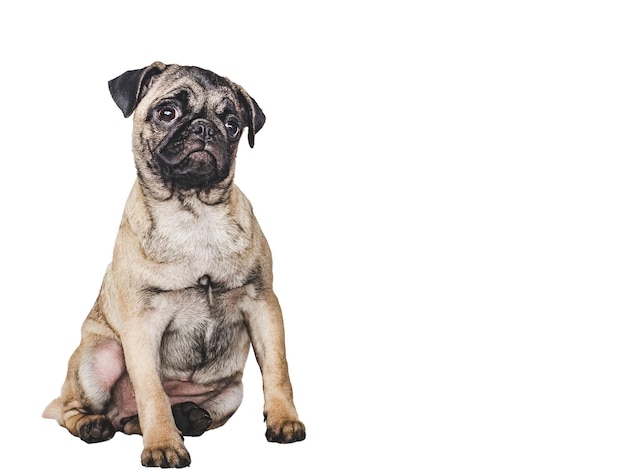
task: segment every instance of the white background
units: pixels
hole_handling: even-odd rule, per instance
[[[554,469],[622,469],[626,467],[625,211],[626,18],[617,1],[572,1],[280,2],[225,1],[127,2],[4,2],[0,12],[1,70],[1,267],[2,268],[2,468],[140,468],[141,438],[118,435],[109,442],[88,446],[39,414],[59,392],[69,356],[78,343],[80,325],[95,300],[134,174],[130,144],[131,125],[109,97],[107,80],[157,61],[206,67],[243,85],[268,115],[253,151],[241,143],[236,181],[251,200],[275,255],[275,287],[284,309],[289,360],[297,408],[308,429],[307,441],[287,446],[265,443],[260,378],[253,356],[246,367],[244,405],[225,427],[186,441],[194,468],[261,468]]]

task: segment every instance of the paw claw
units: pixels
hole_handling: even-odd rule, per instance
[[[149,467],[174,468],[180,468],[189,466],[191,462],[190,456],[184,446],[178,447],[171,447],[146,448],[142,453],[141,458],[142,466]]]
[[[81,419],[78,430],[79,436],[82,440],[88,443],[93,443],[102,442],[111,439],[115,432],[115,430],[112,423],[108,417],[101,415],[88,415]]]
[[[183,435],[188,436],[199,436],[209,429],[212,422],[212,419],[207,411],[192,402],[178,403],[172,407],[172,410],[176,425]]]
[[[286,443],[291,443],[304,440],[306,437],[306,432],[304,424],[302,422],[295,420],[285,421],[275,425],[268,424],[266,433],[265,434],[266,438],[269,442]]]

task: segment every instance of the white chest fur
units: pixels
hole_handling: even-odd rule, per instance
[[[143,266],[129,266],[133,269],[141,269],[144,278],[159,288],[170,290],[183,288],[196,284],[200,278],[207,276],[214,281],[230,287],[237,287],[248,274],[258,256],[259,241],[255,234],[260,233],[247,198],[233,185],[231,198],[228,203],[209,205],[193,197],[185,199],[172,198],[165,201],[141,200],[145,211],[126,214],[132,230],[137,238],[145,261]]]

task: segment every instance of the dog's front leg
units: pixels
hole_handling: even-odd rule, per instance
[[[303,423],[299,420],[293,400],[293,395],[286,357],[284,329],[282,314],[278,300],[273,292],[270,290],[265,292],[263,298],[251,301],[245,310],[248,328],[256,358],[261,370],[264,395],[264,413],[267,427],[266,436],[267,440],[273,442],[288,443],[305,440],[305,428]]]
[[[159,370],[159,351],[162,334],[165,326],[157,324],[151,311],[148,309],[138,315],[133,315],[126,322],[127,327],[122,339],[127,370],[133,386],[144,445],[141,461],[144,466],[169,467],[184,467],[190,465],[190,456],[183,443],[182,438],[173,418],[170,402],[163,388]]]

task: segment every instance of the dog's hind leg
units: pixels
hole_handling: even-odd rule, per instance
[[[113,387],[125,371],[122,348],[116,341],[106,338],[86,335],[70,359],[66,379],[59,397],[51,402],[43,413],[43,417],[55,419],[60,425],[65,427],[72,434],[89,443],[105,441],[113,437],[116,430],[108,414],[111,397]]]
[[[242,402],[243,394],[243,386],[239,377],[226,387],[217,395],[212,397],[206,401],[197,405],[202,409],[205,410],[211,418],[208,429],[215,429],[225,424],[236,411]]]

